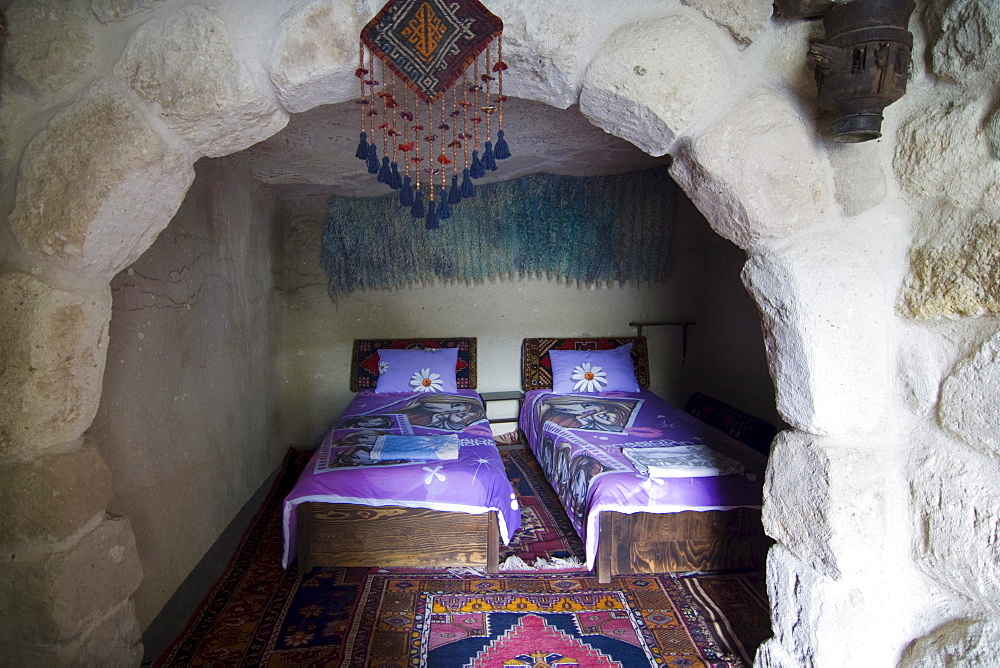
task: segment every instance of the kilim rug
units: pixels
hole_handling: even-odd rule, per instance
[[[500,560],[502,570],[508,571],[539,569],[560,569],[585,570],[585,556],[583,543],[573,528],[554,491],[545,479],[541,467],[528,448],[501,451],[507,475],[518,497],[522,515],[522,526],[509,545],[500,547]]]
[[[281,570],[280,507],[311,452],[291,450],[270,493],[247,530],[227,570],[192,616],[184,632],[154,665],[161,666],[227,665],[256,666],[379,666],[384,668],[426,666],[473,667],[556,666],[750,666],[758,644],[771,635],[762,574],[747,574],[682,577],[670,574],[618,577],[603,586],[585,571],[538,571],[489,575],[473,570],[320,568],[299,575],[296,564]],[[514,467],[530,485],[530,453],[515,450]],[[551,551],[537,549],[526,542],[528,554],[551,555]],[[559,531],[543,526],[535,535],[546,536]]]

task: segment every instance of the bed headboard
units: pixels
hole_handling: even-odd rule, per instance
[[[650,382],[647,347],[645,337],[602,337],[600,338],[525,338],[522,343],[522,389],[526,391],[552,387],[551,363],[548,354],[550,349],[565,350],[603,350],[612,349],[629,343],[633,343],[632,354],[638,384],[643,388],[648,388]]]
[[[458,348],[458,358],[456,370],[457,385],[459,389],[477,389],[476,360],[476,338],[420,338],[418,339],[360,339],[354,340],[351,365],[350,388],[352,392],[375,388],[378,375],[378,349],[437,348]]]

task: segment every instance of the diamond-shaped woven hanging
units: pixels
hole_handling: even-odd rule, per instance
[[[400,78],[412,88],[425,102],[432,103],[455,83],[495,37],[502,33],[502,21],[476,0],[391,0],[361,31],[362,42]]]
[[[507,67],[502,54],[502,21],[476,0],[390,0],[361,32],[358,62],[360,135],[356,156],[365,162],[369,173],[399,193],[399,205],[411,208],[412,216],[425,219],[426,229],[436,229],[440,221],[451,217],[451,207],[474,195],[473,181],[497,169],[497,162],[511,156],[503,131],[504,73]]]

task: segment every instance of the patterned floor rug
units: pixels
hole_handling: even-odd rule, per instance
[[[500,547],[500,560],[502,571],[549,569],[585,570],[585,555],[582,541],[576,533],[550,485],[546,481],[540,466],[528,449],[514,449],[501,451],[507,475],[515,490],[522,512],[522,526],[509,545]]]
[[[295,565],[281,570],[280,505],[310,454],[291,450],[269,496],[252,522],[226,572],[193,615],[184,632],[154,665],[161,666],[225,665],[310,666],[472,666],[476,667],[553,666],[750,666],[757,646],[770,635],[762,575],[756,573],[690,577],[665,574],[614,578],[610,585],[601,585],[586,572],[551,570],[491,575],[470,571],[340,568],[318,568],[300,575]],[[529,554],[549,555],[553,552],[529,547]],[[557,530],[544,526],[536,535],[544,536]]]

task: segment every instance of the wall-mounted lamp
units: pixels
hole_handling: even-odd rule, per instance
[[[808,57],[815,63],[819,107],[834,113],[834,140],[843,143],[863,142],[881,137],[882,111],[905,94],[913,38],[906,26],[915,7],[914,0],[776,0],[774,6],[777,14],[785,18],[822,18],[827,41],[811,44]]]

